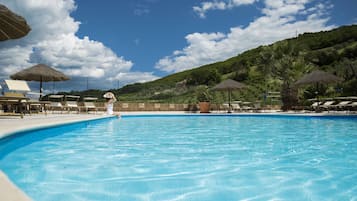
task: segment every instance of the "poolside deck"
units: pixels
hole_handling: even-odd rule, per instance
[[[38,114],[29,116],[27,114],[22,120],[17,117],[0,117],[0,138],[4,137],[12,133],[35,128],[46,127],[61,124],[71,123],[76,122],[103,118],[107,118],[108,116],[101,114],[93,115],[95,114],[50,114],[46,115],[42,114]]]
[[[4,201],[31,201],[31,199],[24,193],[11,182],[4,173],[0,170],[0,190],[1,200]]]

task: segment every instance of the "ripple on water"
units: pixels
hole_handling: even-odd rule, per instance
[[[356,200],[357,172],[357,133],[357,125],[355,121],[308,118],[244,117],[141,117],[139,118],[125,118],[71,126],[70,129],[54,128],[13,139],[11,143],[0,143],[1,150],[13,150],[0,157],[0,167],[22,188],[35,200],[48,200],[52,201],[63,200],[150,200],[195,200],[199,201],[222,200],[228,201],[241,200]],[[11,147],[20,142],[25,145],[15,150]]]

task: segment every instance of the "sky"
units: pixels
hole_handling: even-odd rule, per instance
[[[120,87],[132,83],[151,81],[171,74],[219,61],[223,61],[245,51],[262,45],[266,45],[307,32],[316,32],[324,30],[329,30],[345,25],[357,24],[357,0],[351,0],[103,0],[0,0],[0,4],[4,5],[25,18],[32,29],[28,35],[20,39],[0,42],[0,80],[9,79],[10,75],[39,63],[44,63],[62,72],[71,77],[69,81],[44,83],[44,89],[45,93],[64,91],[95,89],[107,90]],[[39,84],[35,82],[29,82],[33,91],[38,90]]]

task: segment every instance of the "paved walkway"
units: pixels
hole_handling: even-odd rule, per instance
[[[11,182],[4,173],[0,170],[0,197],[1,201],[31,201],[31,199],[24,193]]]
[[[42,114],[37,114],[31,116],[27,115],[22,119],[18,117],[14,117],[0,116],[0,138],[1,138],[15,132],[21,131],[34,128],[38,128],[51,126],[55,125],[75,122],[87,120],[103,118],[108,117],[108,116],[101,114],[93,115],[95,114],[50,114],[46,115]]]

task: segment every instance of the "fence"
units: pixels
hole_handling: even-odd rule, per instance
[[[196,111],[200,110],[198,104],[183,104],[163,103],[151,103],[143,102],[139,103],[129,102],[117,102],[115,103],[114,104],[114,111]],[[224,110],[223,106],[221,104],[217,104],[211,103],[211,110]],[[105,106],[105,102],[95,102],[96,106],[100,109],[104,110]]]

